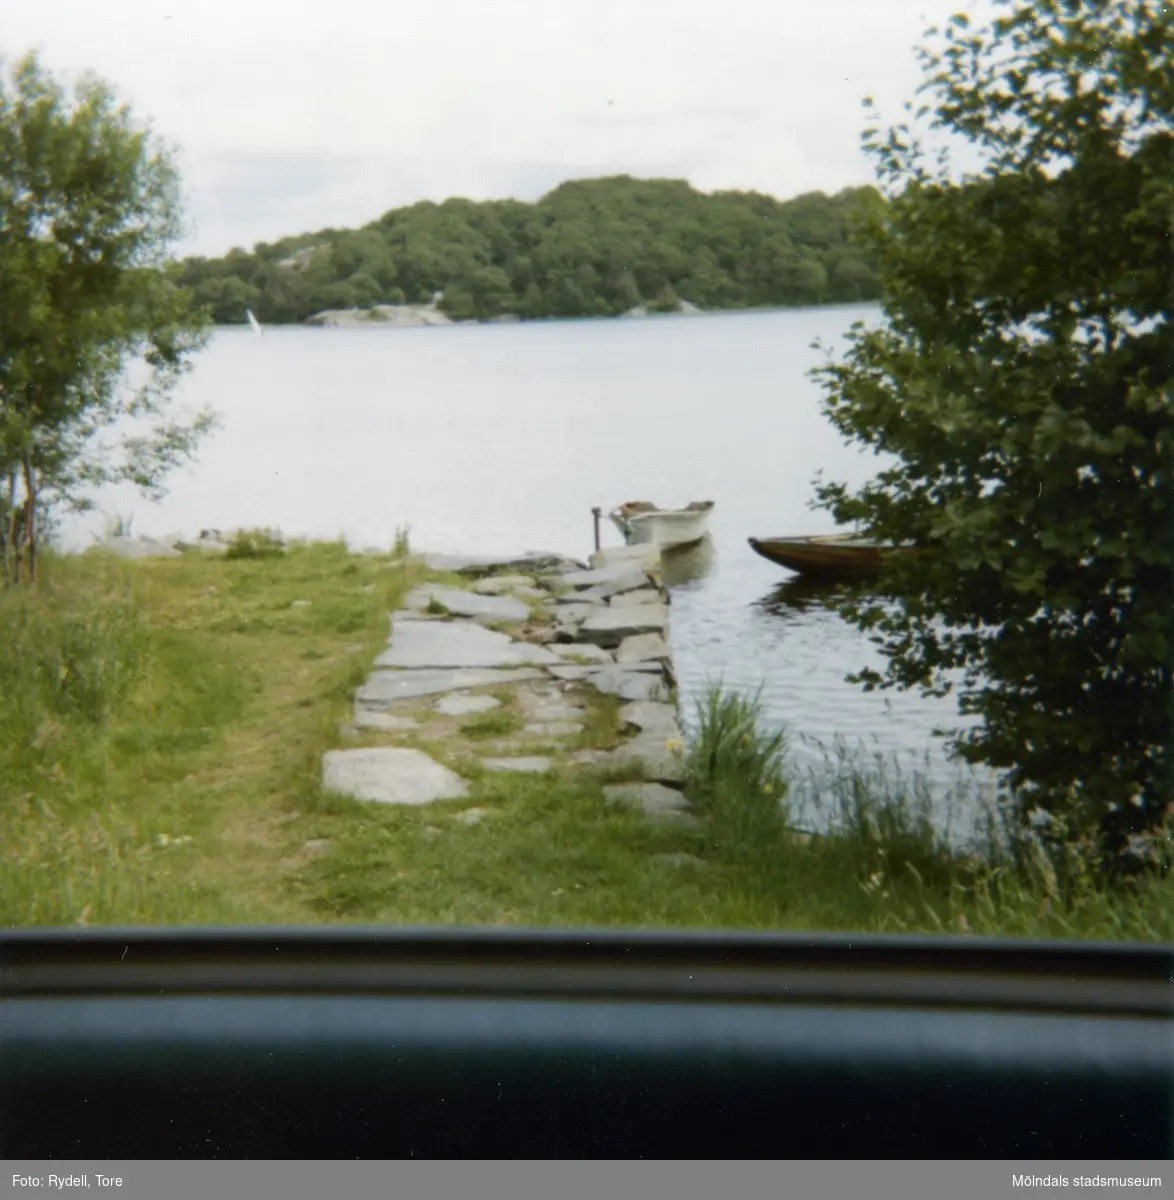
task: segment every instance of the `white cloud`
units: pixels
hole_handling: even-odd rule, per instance
[[[754,188],[783,196],[867,181],[872,172],[859,150],[862,95],[873,94],[894,114],[919,81],[912,50],[925,26],[953,11],[943,0],[629,0],[448,0],[438,5],[390,0],[351,0],[346,6],[310,0],[46,0],[35,5],[9,5],[0,16],[0,43],[10,56],[37,45],[50,69],[64,73],[91,67],[110,82],[180,150],[198,251],[211,253],[316,227],[359,223],[403,203],[454,195],[535,197],[564,178],[607,173],[672,174],[703,188]]]

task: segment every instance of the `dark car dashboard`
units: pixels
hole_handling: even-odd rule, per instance
[[[1174,1155],[1174,947],[927,938],[515,930],[310,929],[176,929],[9,931],[0,935],[0,1152],[7,1159],[675,1158],[712,1159],[1168,1158]]]

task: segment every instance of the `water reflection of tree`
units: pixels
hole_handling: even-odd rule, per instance
[[[866,585],[796,576],[781,584],[757,601],[755,607],[773,616],[786,617],[831,608],[831,599],[850,595],[867,595]]]

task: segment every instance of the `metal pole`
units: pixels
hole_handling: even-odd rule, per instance
[[[596,553],[601,550],[600,529],[601,507],[593,507],[592,512],[594,524],[594,540]]]

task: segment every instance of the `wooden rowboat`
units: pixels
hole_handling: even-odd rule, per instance
[[[829,578],[864,578],[877,574],[892,554],[901,552],[901,547],[883,544],[852,534],[840,534],[815,537],[748,539],[751,548],[761,556],[778,565],[807,576]]]
[[[610,512],[609,516],[628,544],[653,544],[665,549],[689,546],[698,543],[706,534],[709,517],[714,505],[713,501],[692,502],[683,509],[665,510],[643,500],[622,504]]]

